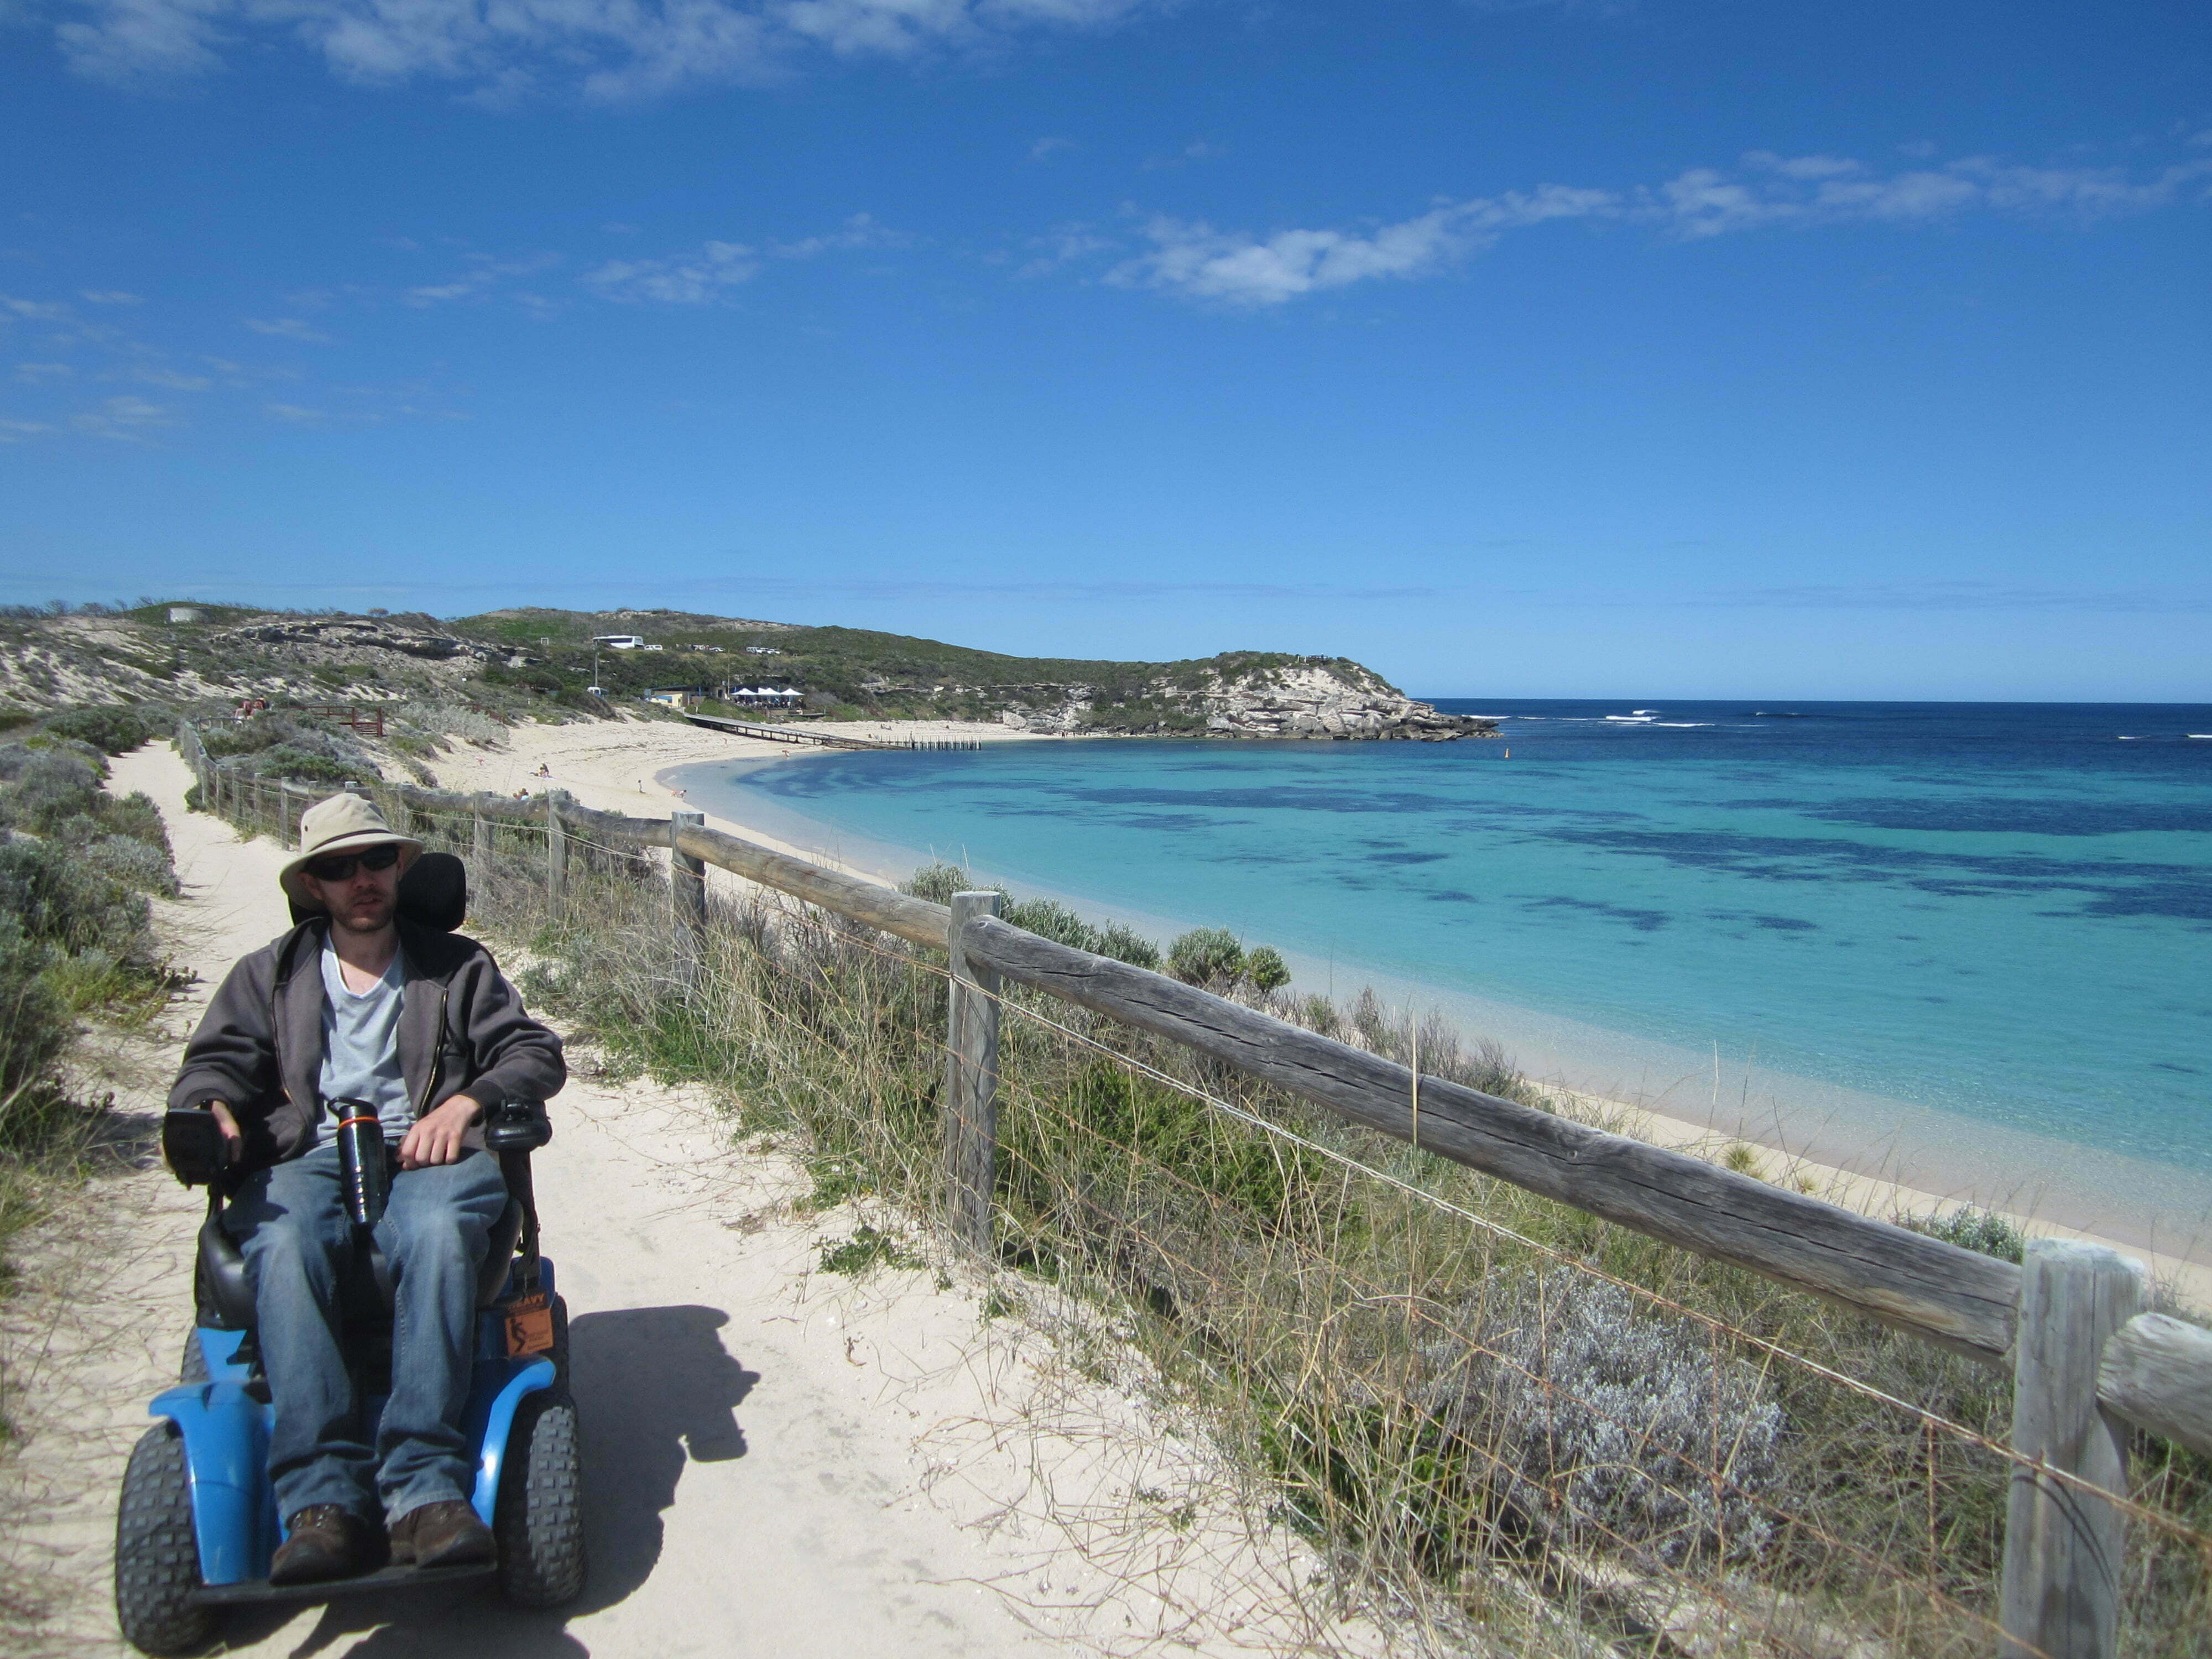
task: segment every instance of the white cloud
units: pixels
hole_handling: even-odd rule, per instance
[[[1049,136],[1037,138],[1031,145],[1029,152],[1030,159],[1034,161],[1045,161],[1059,152],[1076,149],[1075,141],[1064,137]]]
[[[1362,231],[1293,229],[1260,237],[1161,217],[1145,228],[1155,248],[1108,271],[1108,282],[1164,289],[1190,297],[1261,307],[1377,277],[1409,278],[1430,274],[1510,228],[1553,220],[1609,216],[1620,210],[1620,199],[1613,192],[1547,185],[1533,191],[1445,204],[1411,219]]]
[[[1856,161],[1818,155],[1788,159],[1771,151],[1756,150],[1747,153],[1742,159],[1747,166],[1772,171],[1796,179],[1816,179],[1863,172],[1863,165]]]
[[[1931,221],[1972,210],[2058,214],[2085,220],[2151,210],[2186,198],[2195,181],[2212,175],[2212,160],[2183,162],[2138,180],[2116,168],[2033,167],[1978,156],[1882,176],[1856,161],[1824,155],[1787,158],[1756,150],[1743,158],[1754,177],[1733,177],[1713,168],[1691,169],[1657,188],[1654,210],[1681,235],[1698,239],[1766,225]]]
[[[489,291],[510,277],[538,274],[561,264],[561,255],[540,253],[503,261],[483,254],[467,255],[467,268],[455,278],[444,283],[419,286],[408,290],[403,297],[405,303],[420,307],[470,297]]]
[[[11,316],[33,321],[64,321],[70,319],[71,312],[68,305],[58,302],[30,301],[0,294],[0,322]]]
[[[745,245],[708,240],[696,254],[672,258],[611,261],[581,277],[583,284],[605,299],[625,302],[652,301],[676,304],[702,305],[722,298],[729,289],[752,278],[762,268],[754,250]]]
[[[611,260],[580,277],[582,285],[602,298],[626,303],[647,301],[683,305],[703,305],[726,298],[730,291],[757,276],[767,259],[809,260],[837,252],[908,246],[913,239],[878,222],[870,214],[854,214],[835,231],[792,240],[769,240],[759,245],[709,240],[695,252],[659,258]]]
[[[1041,252],[1021,265],[1014,273],[1019,280],[1039,277],[1097,254],[1118,249],[1122,244],[1095,234],[1089,227],[1079,224],[1064,229],[1049,237],[1035,239],[1030,245]]]
[[[197,392],[207,390],[213,383],[208,378],[185,374],[167,368],[146,367],[136,371],[135,378],[145,383],[171,390]]]
[[[770,242],[767,250],[779,258],[809,259],[826,252],[872,247],[892,247],[907,246],[909,237],[877,223],[870,214],[861,213],[852,216],[838,231],[789,242]]]
[[[273,418],[291,424],[314,425],[322,423],[327,417],[325,411],[317,409],[286,403],[270,403],[264,405],[264,412]]]
[[[244,325],[256,332],[267,336],[307,343],[329,343],[331,337],[319,331],[300,319],[244,319]]]
[[[1557,185],[1437,205],[1425,213],[1389,224],[1252,232],[1217,230],[1211,223],[1157,217],[1145,228],[1152,248],[1106,270],[1109,283],[1156,288],[1193,299],[1261,307],[1376,278],[1408,279],[1432,275],[1514,229],[1557,220],[1617,219],[1657,224],[1679,238],[1697,240],[1759,228],[1863,223],[1913,224],[1979,211],[2066,219],[2083,222],[2212,198],[2212,157],[2192,158],[2139,178],[2114,168],[2029,167],[1978,156],[1882,175],[1858,160],[1820,154],[1791,157],[1759,149],[1745,155],[1741,169],[1691,168],[1656,185],[1625,191]],[[1063,248],[1029,260],[1016,275],[1034,277],[1106,247],[1103,242],[1062,237]]]
[[[84,290],[80,292],[82,299],[90,303],[99,305],[135,306],[143,303],[143,297],[134,294],[118,290]]]
[[[0,443],[21,442],[32,436],[54,431],[51,425],[40,422],[0,419]]]
[[[318,54],[340,78],[375,86],[423,78],[461,84],[473,100],[500,106],[550,92],[611,102],[651,97],[697,84],[758,82],[789,74],[810,52],[896,58],[1000,42],[1030,30],[1100,28],[1119,22],[1156,0],[503,0],[483,5],[475,0],[88,0],[89,16],[58,27],[60,46],[79,72],[122,83],[207,72],[226,59],[289,40]]]
[[[71,365],[57,362],[21,362],[15,365],[15,379],[26,383],[39,384],[49,380],[70,378],[76,373]]]
[[[70,424],[79,432],[127,441],[138,441],[148,430],[176,425],[175,418],[167,409],[134,396],[121,396],[108,398],[95,410],[82,412],[73,416]]]

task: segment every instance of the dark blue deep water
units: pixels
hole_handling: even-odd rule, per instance
[[[1502,716],[1503,740],[1431,744],[1111,741],[999,744],[978,753],[837,754],[779,763],[686,769],[693,799],[746,822],[803,817],[836,835],[963,857],[981,872],[1155,916],[1226,925],[1328,967],[1340,993],[1370,971],[1689,1056],[1720,1054],[1776,1073],[2156,1163],[2185,1181],[2212,1176],[2212,707],[1492,702],[1442,702],[1443,708]]]

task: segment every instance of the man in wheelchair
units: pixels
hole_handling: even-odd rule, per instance
[[[242,1253],[272,1412],[267,1468],[286,1534],[268,1570],[272,1586],[344,1578],[384,1564],[457,1567],[491,1560],[495,1538],[467,1499],[475,1479],[460,1422],[471,1387],[481,1272],[509,1201],[499,1158],[483,1148],[483,1114],[504,1101],[544,1102],[566,1081],[560,1039],[532,1018],[489,952],[471,939],[414,922],[398,906],[401,878],[422,851],[421,842],[392,831],[373,803],[349,793],[322,800],[301,816],[301,850],[280,872],[296,926],[233,967],[190,1042],[169,1102],[172,1113],[204,1111],[213,1176],[230,1197],[218,1224]],[[389,1187],[373,1237],[392,1310],[389,1398],[369,1444],[341,1330],[343,1281],[362,1268],[333,1103],[345,1103],[349,1133]]]

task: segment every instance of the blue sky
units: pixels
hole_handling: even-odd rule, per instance
[[[2201,5],[1539,3],[1010,0],[0,0],[0,599],[204,596],[458,614],[504,604],[651,605],[887,628],[1016,652],[1158,657],[1261,647],[1352,654],[1425,694],[2211,699],[2212,14]]]

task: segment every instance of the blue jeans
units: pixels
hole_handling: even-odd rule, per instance
[[[477,1330],[477,1281],[489,1235],[508,1198],[497,1159],[481,1151],[467,1151],[456,1164],[393,1173],[387,1210],[374,1232],[395,1279],[391,1392],[372,1448],[368,1444],[337,1328],[340,1270],[353,1251],[352,1226],[343,1205],[337,1148],[327,1141],[297,1159],[251,1175],[222,1216],[222,1226],[240,1243],[256,1292],[258,1340],[275,1410],[269,1467],[281,1517],[310,1506],[331,1503],[373,1522],[380,1508],[393,1520],[428,1503],[469,1497],[475,1481],[459,1424],[469,1392]]]

